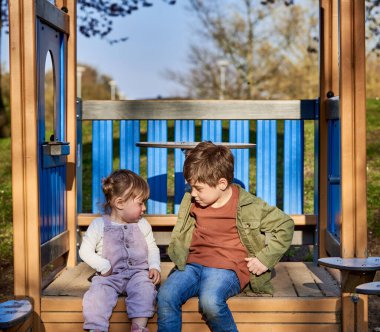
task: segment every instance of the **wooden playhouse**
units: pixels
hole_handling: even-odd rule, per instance
[[[119,167],[140,171],[140,160],[147,162],[146,176],[152,189],[147,218],[154,228],[158,242],[164,248],[176,219],[175,213],[185,188],[181,169],[184,157],[180,149],[168,153],[167,149],[148,148],[145,154],[135,143],[142,140],[166,141],[171,137],[176,141],[194,141],[198,131],[203,139],[221,141],[223,132],[227,130],[229,142],[256,142],[256,151],[235,150],[236,180],[247,188],[253,188],[249,171],[256,171],[255,194],[276,205],[279,189],[283,209],[293,217],[297,226],[293,244],[314,245],[314,263],[294,262],[278,263],[274,272],[275,293],[273,297],[236,296],[228,301],[240,331],[355,331],[367,331],[367,297],[363,295],[351,296],[356,284],[371,280],[373,275],[345,274],[345,278],[316,264],[318,258],[332,256],[347,258],[364,258],[367,254],[366,199],[365,50],[364,0],[320,0],[320,97],[316,100],[270,101],[197,100],[177,101],[154,100],[138,101],[88,101],[81,103],[76,97],[76,1],[56,0],[54,5],[45,0],[9,1],[10,25],[12,138],[12,177],[13,199],[15,296],[28,296],[34,304],[33,331],[80,331],[82,327],[81,297],[89,285],[88,277],[94,272],[78,260],[77,251],[81,235],[99,209],[97,204],[101,201],[100,180],[112,170],[115,151],[119,154]],[[314,213],[305,215],[303,206],[304,184],[304,121],[312,121],[315,129]],[[91,122],[92,129],[91,162],[92,194],[92,213],[82,213],[82,174],[82,151],[84,147],[80,130],[84,121]],[[54,137],[46,137],[46,123],[44,87],[46,57],[52,57],[55,90]],[[185,304],[183,310],[183,331],[207,331],[195,299]],[[111,331],[123,331],[130,325],[125,312],[124,299],[120,298],[111,318]],[[280,167],[278,161],[277,122],[283,123],[283,153]],[[164,279],[172,266],[170,262],[162,262]],[[281,169],[283,184],[279,188],[276,167]],[[149,323],[150,330],[156,330],[156,316]],[[172,187],[173,197],[168,196],[168,182]],[[168,215],[168,201],[172,202],[173,208]],[[250,137],[252,125],[256,136]],[[117,130],[117,141],[112,135]]]

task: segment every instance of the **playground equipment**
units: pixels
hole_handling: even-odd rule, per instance
[[[135,142],[140,141],[140,121],[147,121],[147,141],[167,140],[168,120],[174,120],[175,141],[194,141],[194,121],[202,123],[202,139],[222,140],[212,132],[221,133],[221,120],[229,120],[229,137],[232,142],[249,142],[249,121],[256,121],[256,189],[257,195],[276,205],[277,186],[275,172],[277,149],[276,120],[284,120],[284,150],[283,167],[284,176],[283,208],[294,217],[299,232],[293,243],[313,243],[316,257],[339,256],[346,258],[365,258],[367,254],[366,199],[365,92],[365,71],[364,0],[347,1],[320,0],[321,35],[320,96],[318,100],[304,101],[105,101],[81,102],[76,100],[76,1],[57,0],[55,6],[45,0],[9,1],[10,25],[12,140],[12,174],[15,258],[15,295],[32,298],[34,311],[33,326],[35,331],[65,331],[80,330],[82,325],[81,296],[88,286],[87,278],[92,272],[85,264],[77,262],[77,245],[81,234],[98,211],[96,203],[100,200],[100,179],[112,169],[112,141],[113,123],[117,121],[120,129],[120,166],[139,171],[140,151]],[[353,302],[351,292],[345,288],[340,289],[324,268],[304,263],[280,263],[276,269],[275,296],[270,298],[240,296],[229,300],[240,331],[289,331],[323,330],[336,331],[365,331],[367,327],[367,296],[358,294]],[[177,217],[167,214],[166,168],[167,150],[149,148],[147,153],[148,163],[147,177],[152,187],[152,197],[147,218],[155,229],[157,238],[164,244]],[[314,121],[316,130],[315,213],[307,216],[303,211],[303,120]],[[80,127],[82,121],[91,121],[93,128],[92,152],[93,160],[92,192],[93,214],[81,214],[81,160],[82,144]],[[45,61],[47,56],[51,56],[55,75],[55,93],[54,138],[46,137],[45,125],[44,86]],[[207,331],[198,314],[195,299],[184,306],[184,331]],[[248,150],[234,151],[237,162],[236,178],[248,188],[251,184],[249,178],[250,159]],[[175,165],[174,213],[185,186],[180,173],[184,155],[179,150],[174,153]],[[111,331],[124,330],[129,324],[121,298],[111,319]],[[162,274],[167,274],[172,264],[165,261]],[[155,318],[148,325],[155,330]]]

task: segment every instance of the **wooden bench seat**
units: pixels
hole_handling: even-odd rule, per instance
[[[275,292],[273,297],[253,297],[241,295],[231,298],[228,302],[238,326],[239,331],[267,331],[270,323],[270,331],[308,331],[311,327],[314,331],[339,331],[341,327],[340,314],[341,306],[339,285],[324,268],[316,267],[310,263],[296,262],[281,262],[275,267],[273,282]],[[83,323],[82,310],[82,296],[91,283],[87,279],[94,271],[84,263],[80,263],[74,268],[68,268],[43,291],[41,306],[41,317],[46,331],[62,332],[67,331],[80,331]],[[209,331],[198,311],[197,298],[189,300],[183,307],[183,331]],[[129,323],[125,310],[124,298],[120,297],[112,315],[110,331],[124,331],[128,329]],[[162,267],[163,283],[174,264],[170,262],[163,262]],[[157,331],[156,323],[157,319],[156,314],[149,322],[149,331]]]

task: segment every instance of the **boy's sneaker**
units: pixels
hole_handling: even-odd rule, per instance
[[[132,323],[131,328],[131,332],[148,332],[150,331],[146,328],[141,327],[137,324],[136,323]]]

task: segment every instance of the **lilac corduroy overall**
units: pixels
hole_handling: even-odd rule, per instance
[[[109,216],[103,216],[104,224],[103,251],[103,257],[110,261],[112,268],[112,275],[106,277],[96,276],[92,279],[92,283],[90,289],[84,294],[83,303],[84,329],[97,329],[103,331],[108,331],[109,325],[109,319],[116,304],[119,294],[127,293],[126,302],[127,313],[129,318],[144,317],[152,317],[154,313],[155,302],[157,291],[148,274],[148,250],[146,240],[137,223],[121,225],[116,225],[110,221]]]

